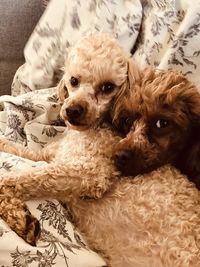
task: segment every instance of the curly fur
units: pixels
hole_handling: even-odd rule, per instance
[[[119,99],[123,92],[128,89],[133,82],[138,78],[137,71],[129,57],[118,44],[117,41],[106,34],[101,33],[86,36],[77,42],[69,51],[63,78],[58,86],[58,91],[59,99],[62,104],[61,115],[67,125],[73,128],[80,130],[96,127],[102,121],[113,101]],[[107,171],[106,167],[96,178],[95,170],[89,162],[94,162],[86,154],[79,158],[80,151],[76,155],[73,142],[68,137],[80,139],[81,149],[89,149],[86,144],[81,142],[82,138],[80,132],[77,136],[74,132],[68,131],[60,142],[52,144],[41,151],[35,152],[27,149],[20,145],[12,143],[5,139],[1,139],[0,144],[0,150],[30,159],[36,161],[44,160],[50,163],[46,168],[36,168],[33,170],[19,174],[23,181],[20,188],[18,183],[18,190],[23,190],[25,198],[26,192],[29,198],[47,194],[63,200],[64,196],[85,196],[100,197],[110,184],[110,180],[106,178],[111,174],[112,168]],[[9,182],[6,178],[2,183],[2,189],[0,214],[11,227],[14,230],[29,243],[34,244],[39,235],[38,225],[35,218],[28,215],[26,206],[12,195],[4,199],[4,184]],[[74,105],[83,105],[85,108],[84,116],[81,116],[78,124],[70,122],[66,110],[68,108],[74,107]],[[102,87],[108,82],[112,83],[113,87],[111,91],[105,93]],[[38,185],[36,191],[30,193],[31,185],[29,178]],[[74,86],[71,83],[72,76],[78,79],[78,84]],[[22,212],[20,209],[15,210],[15,201],[21,205]],[[73,166],[75,158],[78,161],[77,166]],[[89,145],[96,136],[89,138]],[[9,178],[17,175],[9,173]],[[72,144],[71,151],[67,144]],[[51,188],[51,194],[48,193],[48,188]],[[18,229],[18,221],[22,229]],[[88,166],[84,161],[87,157]],[[65,154],[71,155],[69,159]],[[82,178],[84,168],[84,179]],[[32,224],[27,222],[36,222]],[[82,137],[85,138],[85,133]],[[59,179],[59,184],[56,183]],[[12,190],[12,185],[9,190]],[[72,149],[74,149],[73,156]],[[72,163],[72,170],[70,169]],[[72,155],[74,160],[72,161]],[[12,200],[12,203],[8,204]]]
[[[23,201],[35,198],[55,197],[65,203],[71,210],[74,222],[81,232],[91,248],[103,256],[108,266],[114,266],[119,267],[124,266],[161,267],[198,267],[200,263],[200,241],[199,237],[200,225],[200,198],[199,193],[191,183],[173,167],[165,166],[151,173],[133,178],[119,177],[112,160],[113,150],[119,141],[119,137],[115,136],[109,129],[92,129],[80,133],[71,129],[60,144],[64,151],[65,160],[59,162],[55,169],[51,163],[44,171],[40,169],[34,169],[19,173],[10,173],[2,177],[1,188],[1,197],[7,200],[8,195],[16,197]]]
[[[67,130],[62,139],[39,152],[30,151],[1,138],[0,150],[9,152],[35,160],[45,159],[50,162],[45,168],[36,168],[17,173],[3,174],[0,186],[0,215],[5,213],[3,205],[9,197],[23,201],[36,198],[54,197],[65,203],[70,209],[73,215],[74,221],[88,242],[89,246],[103,256],[108,266],[147,267],[198,267],[200,263],[200,241],[199,237],[200,225],[200,198],[199,193],[191,183],[173,167],[164,166],[156,171],[142,176],[134,177],[120,177],[113,162],[112,157],[120,138],[107,128],[92,128],[82,132]],[[115,101],[117,107],[121,101]],[[14,212],[11,204],[10,213]]]
[[[133,90],[127,91],[127,95],[115,106],[114,111],[115,116],[114,120],[118,129],[122,131],[127,135],[119,144],[116,155],[116,163],[123,174],[131,175],[135,175],[151,171],[165,164],[171,163],[178,168],[192,180],[200,190],[200,137],[200,95],[196,87],[191,83],[182,75],[174,71],[155,71],[152,69],[148,69],[142,73],[141,82],[134,86]]]

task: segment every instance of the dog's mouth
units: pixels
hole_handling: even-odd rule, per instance
[[[78,130],[86,130],[92,126],[89,124],[77,121],[69,120],[70,119],[66,120],[65,119],[65,124],[70,128]]]
[[[145,161],[145,158],[135,157],[131,155],[131,158],[128,159],[126,158],[127,154],[121,156],[123,156],[119,161],[119,156],[114,155],[113,157],[114,163],[118,171],[124,176],[134,176],[140,175],[151,172],[160,167],[165,164],[160,161],[157,161],[153,163],[150,164],[148,161]]]
[[[80,127],[84,126],[82,127],[87,126],[87,124],[80,121],[79,121],[72,119],[68,118],[68,121],[71,125]]]
[[[88,120],[84,119],[80,120],[74,120],[69,118],[65,118],[65,124],[72,129],[78,130],[81,131],[88,130],[90,128],[94,128],[98,127],[102,125],[103,119],[101,118],[96,118],[95,120],[93,119]]]
[[[116,163],[115,161],[115,165],[117,169],[121,174],[121,175],[126,176],[131,176],[135,177],[135,176],[144,174],[152,171],[154,169],[152,168],[147,168],[143,167],[143,169],[141,166],[141,168],[136,165],[133,162],[131,165],[127,165],[120,163]]]

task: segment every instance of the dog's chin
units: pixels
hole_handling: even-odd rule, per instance
[[[159,168],[160,166],[161,168],[161,165],[157,165],[149,167],[144,167],[144,166],[142,167],[134,166],[134,162],[131,166],[121,165],[115,163],[117,169],[121,174],[123,176],[132,176],[134,177],[138,175],[141,175],[149,173]]]
[[[66,120],[65,119],[65,123],[68,128],[79,131],[84,131],[89,129],[90,127],[91,129],[91,124],[77,123],[71,123],[70,121]]]

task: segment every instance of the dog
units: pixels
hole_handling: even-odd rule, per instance
[[[23,201],[37,198],[54,197],[66,204],[72,213],[74,223],[79,229],[90,247],[103,256],[108,267],[132,266],[159,267],[198,267],[200,263],[199,250],[200,245],[198,236],[199,232],[200,205],[198,192],[192,184],[188,182],[187,178],[170,165],[164,166],[157,170],[137,177],[132,177],[121,176],[114,163],[113,155],[122,139],[112,129],[100,127],[93,127],[82,132],[71,129],[67,130],[64,138],[57,143],[52,144],[52,151],[56,152],[55,158],[48,166],[17,173],[11,173],[3,175],[0,186],[1,199],[15,198]],[[116,108],[121,102],[116,101]],[[115,109],[116,115],[121,114]]]
[[[88,35],[79,40],[68,52],[68,57],[66,61],[65,71],[62,79],[58,85],[57,89],[59,100],[62,105],[60,113],[61,117],[69,128],[77,131],[86,131],[90,129],[96,128],[104,121],[109,110],[113,102],[119,100],[121,96],[139,76],[137,71],[130,57],[119,45],[115,39],[104,33]],[[71,151],[68,147],[69,140],[73,139],[74,134],[70,132],[65,134],[61,140],[48,146],[40,151],[31,151],[21,145],[12,143],[5,139],[0,139],[0,150],[6,152],[20,156],[35,161],[44,161],[49,162],[47,169],[42,168],[31,170],[31,173],[20,173],[25,179],[22,186],[24,189],[24,196],[26,195],[26,179],[31,179],[37,184],[41,178],[43,181],[48,180],[49,187],[53,186],[49,183],[52,175],[55,184],[57,179],[60,181],[60,190],[57,186],[55,193],[51,192],[50,196],[56,198],[60,195],[80,194],[82,196],[98,198],[104,193],[110,183],[105,174],[103,180],[92,177],[92,172],[88,177],[84,179],[84,188],[80,189],[80,187],[82,177],[81,173],[76,185],[77,170],[70,171],[70,162],[67,168],[63,168],[67,163],[67,154]],[[20,236],[30,244],[34,245],[40,233],[39,223],[28,211],[25,204],[13,196],[6,198],[1,199],[1,209],[0,214],[13,230],[17,232]],[[44,196],[45,192],[34,186],[35,190],[31,192],[32,197]],[[16,173],[9,174],[9,177],[13,176],[16,177]],[[57,173],[59,177],[55,178],[53,172]],[[79,140],[81,133],[75,137]],[[27,180],[27,187],[31,186]],[[68,189],[65,188],[66,180]],[[61,190],[63,194],[57,193]],[[15,212],[16,208],[18,211],[17,215]],[[1,185],[6,182],[6,178]],[[70,133],[73,138],[70,139]],[[70,178],[72,183],[70,186]],[[88,140],[93,140],[95,137]]]
[[[80,131],[87,129],[99,124],[104,119],[105,115],[110,108],[112,104],[113,99],[120,99],[120,95],[131,85],[128,84],[134,84],[139,77],[138,69],[136,67],[128,54],[118,45],[117,41],[106,34],[101,33],[83,38],[79,41],[69,50],[65,68],[65,73],[58,87],[59,98],[63,104],[61,110],[61,116],[69,127]]]
[[[196,185],[199,190],[200,188],[200,95],[196,87],[181,74],[174,71],[159,71],[149,68],[144,71],[140,80],[131,90],[127,91],[124,97],[115,106],[113,112],[113,119],[116,127],[125,138],[120,141],[114,157],[116,165],[123,175],[134,175],[146,173],[156,169],[165,164],[172,164],[191,179]]]

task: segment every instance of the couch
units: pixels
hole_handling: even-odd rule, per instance
[[[11,86],[13,77],[18,67],[24,62],[23,51],[26,42],[40,17],[43,12],[44,8],[44,0],[1,0],[0,3],[0,95],[6,94],[10,94]]]

